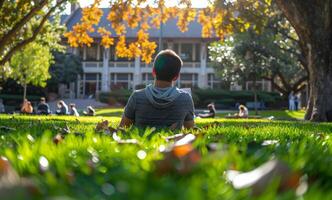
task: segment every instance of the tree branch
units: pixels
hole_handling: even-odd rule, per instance
[[[308,78],[310,77],[307,76],[305,76],[301,78],[293,84],[293,90],[294,92],[299,89],[297,88],[305,82],[309,80]]]
[[[27,23],[30,19],[34,17],[36,13],[42,9],[47,3],[49,1],[45,0],[44,0],[35,7],[30,10],[17,24],[15,24],[13,28],[5,34],[4,35],[0,40],[0,53],[4,47],[6,43],[10,42],[12,37]]]
[[[280,86],[273,80],[275,79],[270,77],[264,76],[262,78],[271,82],[273,87],[274,88],[280,92],[281,93],[285,95],[288,95],[288,92]]]
[[[276,71],[276,75],[280,78],[281,82],[285,88],[286,90],[290,91],[292,88],[281,72],[278,70]]]
[[[0,60],[0,66],[4,65],[10,59],[14,53],[22,48],[31,42],[35,40],[38,34],[39,34],[43,27],[45,23],[53,12],[54,12],[56,8],[66,1],[67,0],[60,0],[62,1],[58,1],[56,5],[51,8],[42,19],[40,23],[37,28],[33,31],[33,33],[31,37],[24,40],[20,42],[10,50],[9,50],[3,58],[3,59]]]

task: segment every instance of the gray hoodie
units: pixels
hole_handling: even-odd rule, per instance
[[[182,91],[176,87],[158,88],[151,85],[148,85],[145,90],[145,93],[149,101],[154,107],[159,108],[165,108],[173,104],[175,99],[179,97],[183,91]]]
[[[130,97],[125,108],[124,115],[128,118],[133,120],[135,125],[139,126],[162,127],[168,127],[177,124],[178,129],[182,127],[184,121],[189,121],[193,120],[194,116],[194,107],[191,95],[185,91],[181,90],[176,87],[161,88],[157,88],[149,84],[145,89],[136,91]]]

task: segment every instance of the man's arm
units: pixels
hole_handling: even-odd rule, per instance
[[[183,128],[191,129],[189,128],[194,128],[195,126],[194,120],[190,120],[192,121],[184,121],[183,126],[185,127]]]
[[[136,103],[134,95],[134,92],[129,98],[127,103],[124,109],[124,113],[123,113],[121,121],[119,125],[119,127],[128,127],[134,124],[135,115]]]
[[[134,121],[130,119],[123,115],[121,121],[119,125],[119,127],[123,128],[132,126],[134,123]]]
[[[189,95],[188,102],[188,112],[184,120],[183,124],[184,128],[191,129],[189,128],[194,128],[195,126],[194,120],[195,110],[193,101],[191,95]]]

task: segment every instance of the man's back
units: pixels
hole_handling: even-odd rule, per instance
[[[194,108],[192,98],[190,94],[175,87],[163,88],[156,88],[152,86],[148,86],[148,87],[142,90],[135,91],[130,98],[126,107],[124,115],[128,118],[134,121],[135,126],[146,127],[146,126],[155,127],[165,127],[176,126],[176,128],[181,128],[184,121],[192,121],[194,117]]]

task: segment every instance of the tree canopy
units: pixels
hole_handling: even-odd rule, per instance
[[[0,72],[10,70],[8,65],[6,64],[16,52],[20,50],[30,43],[38,39],[49,43],[49,40],[53,40],[50,44],[54,45],[55,44],[53,39],[54,33],[59,32],[59,19],[61,12],[65,9],[65,4],[73,0],[21,0],[17,1],[5,0],[0,0],[0,64],[1,68]],[[4,76],[3,72],[2,76]]]
[[[275,10],[274,15],[266,16],[268,21],[266,28],[259,33],[257,33],[251,29],[245,32],[235,34],[227,38],[222,42],[215,42],[210,47],[210,56],[212,60],[216,65],[216,69],[223,78],[232,81],[249,80],[253,78],[248,76],[254,73],[256,78],[270,80],[275,89],[286,96],[292,91],[296,93],[305,87],[304,83],[308,80],[306,69],[306,63],[303,59],[298,42],[297,36],[287,20],[281,15],[280,11]],[[255,61],[255,66],[252,65],[252,59],[248,59],[249,53]]]
[[[49,48],[47,46],[40,44],[36,42],[33,42],[24,47],[22,50],[17,52],[12,56],[10,64],[12,69],[13,69],[10,75],[10,77],[16,81],[26,89],[26,87],[29,83],[35,86],[39,86],[46,87],[46,82],[50,77],[48,70],[53,58]],[[26,94],[26,91],[24,91],[24,99]]]
[[[77,81],[77,75],[83,73],[81,62],[79,57],[75,55],[70,53],[54,52],[53,54],[54,58],[54,62],[51,66],[49,71],[51,76],[51,78],[48,82],[48,83],[55,84],[61,83],[66,84]]]
[[[76,47],[85,45],[90,46],[94,39],[88,34],[97,31],[101,36],[101,43],[106,49],[115,44],[116,53],[118,57],[127,57],[131,58],[140,56],[142,60],[148,63],[150,62],[157,46],[155,42],[149,40],[148,30],[152,28],[159,28],[160,24],[172,18],[178,18],[177,24],[181,32],[188,31],[188,24],[197,18],[202,27],[202,37],[207,38],[213,36],[221,38],[228,34],[233,33],[235,29],[243,31],[247,29],[251,26],[252,21],[254,21],[253,29],[259,31],[264,23],[264,18],[259,17],[263,14],[268,11],[268,7],[271,3],[270,0],[261,1],[249,0],[241,2],[244,4],[236,4],[232,1],[216,1],[208,7],[203,9],[199,9],[191,8],[191,0],[180,0],[176,7],[166,7],[165,0],[152,1],[142,0],[138,1],[130,0],[124,1],[120,0],[110,1],[110,10],[107,14],[107,18],[111,26],[115,30],[116,35],[112,36],[110,31],[105,27],[101,27],[95,31],[95,25],[99,24],[103,11],[99,8],[100,0],[96,0],[90,7],[83,8],[81,22],[75,25],[71,31],[64,35],[68,38],[68,42],[71,46]],[[134,29],[137,28],[137,40],[127,44],[125,34],[128,28]],[[259,10],[262,12],[249,12],[249,10]],[[117,39],[116,45],[114,39]]]

